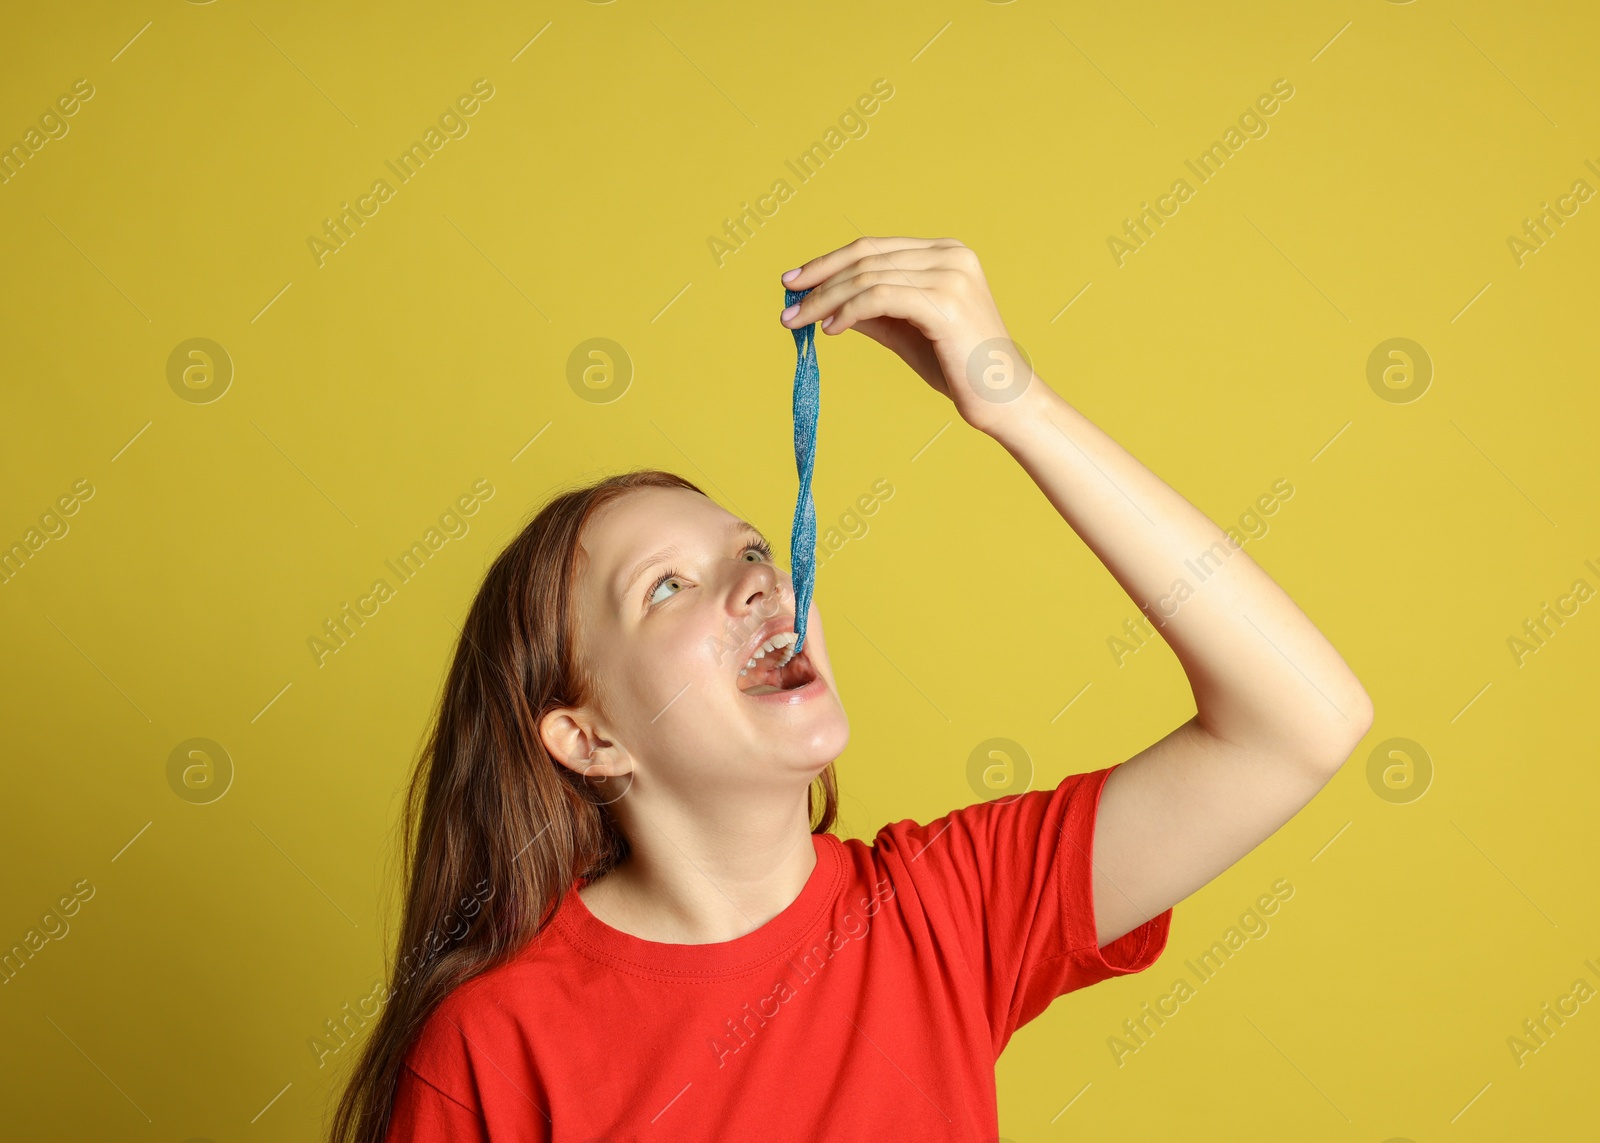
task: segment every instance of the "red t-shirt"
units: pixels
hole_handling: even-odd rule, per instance
[[[998,1136],[995,1061],[1013,1033],[1065,992],[1149,967],[1166,947],[1171,909],[1101,949],[1096,946],[1090,859],[1097,805],[1109,769],[1069,776],[1056,788],[970,805],[922,826],[908,819],[883,827],[871,844],[814,833],[816,865],[798,897],[767,924],[732,941],[693,946],[650,942],[608,927],[571,891],[547,927],[510,961],[460,985],[431,1015],[410,1051],[394,1103],[387,1143],[429,1140],[767,1143],[899,1139],[980,1141]]]

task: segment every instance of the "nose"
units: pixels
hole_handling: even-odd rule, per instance
[[[731,602],[734,615],[753,626],[764,622],[783,612],[787,599],[792,593],[789,579],[770,564],[748,564],[749,570],[738,584]]]

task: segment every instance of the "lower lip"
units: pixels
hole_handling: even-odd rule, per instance
[[[812,680],[798,688],[759,695],[741,694],[751,702],[791,705],[802,703],[818,696],[826,690],[826,685],[819,672]]]

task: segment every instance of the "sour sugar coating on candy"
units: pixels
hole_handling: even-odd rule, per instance
[[[795,595],[795,643],[790,654],[798,654],[803,647],[815,576],[816,516],[811,492],[820,398],[819,374],[815,346],[815,322],[791,330],[798,351],[793,390],[794,449],[799,482],[791,538],[791,573]],[[785,290],[785,308],[799,302],[812,291],[808,290]]]

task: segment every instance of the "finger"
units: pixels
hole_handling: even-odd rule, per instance
[[[880,282],[854,294],[843,303],[822,328],[831,336],[842,334],[863,319],[886,317],[900,318],[911,323],[929,339],[935,338],[946,322],[945,313],[935,303],[929,290],[912,285],[893,285]]]
[[[784,284],[790,289],[807,289],[826,279],[843,267],[867,254],[886,253],[915,248],[927,248],[942,244],[953,244],[955,239],[925,239],[901,236],[889,237],[863,236],[846,245],[803,264],[796,275]]]
[[[884,272],[881,280],[904,282],[903,272],[918,270],[949,269],[959,268],[953,247],[932,246],[928,247],[911,247],[896,251],[882,250],[870,253],[842,267],[830,276],[818,282],[812,293],[821,292],[837,282],[847,280],[857,275],[880,271]]]
[[[862,271],[851,276],[839,278],[816,288],[799,303],[796,312],[786,319],[780,317],[780,322],[790,329],[797,329],[835,314],[852,298],[879,286],[904,286],[923,293],[934,290],[947,290],[956,284],[957,273],[944,269],[920,270],[893,269]],[[932,299],[932,305],[942,321],[949,319],[948,303]],[[830,323],[824,327],[827,332],[834,332],[834,325]]]

